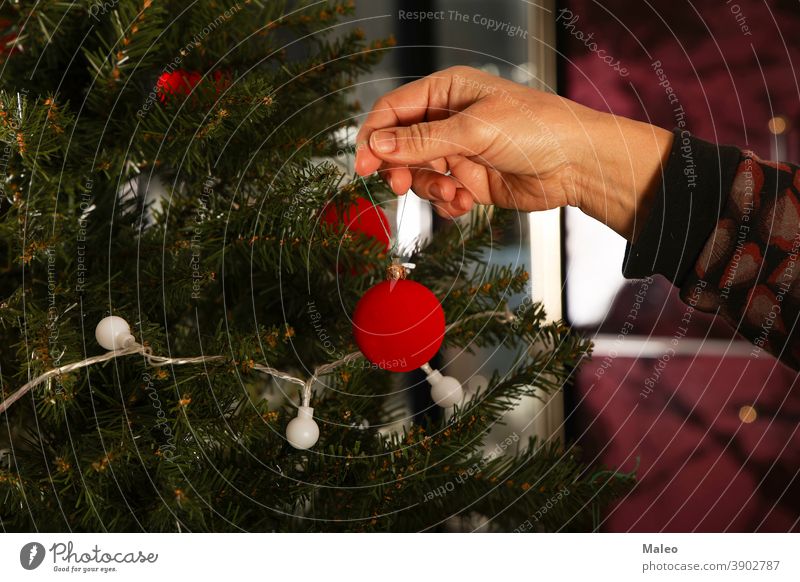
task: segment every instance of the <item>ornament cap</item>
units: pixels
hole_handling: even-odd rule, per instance
[[[396,281],[406,279],[408,274],[408,270],[405,265],[398,262],[393,262],[387,267],[386,272],[386,276],[387,280],[392,281]]]

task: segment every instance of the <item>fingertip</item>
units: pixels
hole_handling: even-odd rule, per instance
[[[474,202],[472,195],[465,188],[458,188],[455,193],[452,204],[455,208],[465,213],[472,209]]]
[[[435,184],[438,188],[440,192],[439,198],[446,202],[452,202],[455,198],[457,190],[457,187],[454,181],[448,177],[444,176],[435,180]]]
[[[378,170],[382,162],[371,154],[367,148],[356,152],[355,169],[356,173],[362,176],[366,176],[371,174]]]
[[[451,189],[450,191],[435,182],[431,184],[428,190],[430,200],[431,199],[449,203],[453,200],[454,193]]]
[[[411,176],[407,168],[394,167],[379,169],[379,174],[391,191],[398,196],[405,194],[409,190],[411,181]]]
[[[390,186],[391,186],[393,192],[398,195],[403,195],[411,188],[412,180],[412,176],[410,170],[407,168],[393,168],[390,172],[392,181]]]
[[[461,209],[454,206],[453,203],[435,203],[433,206],[435,212],[442,218],[449,220],[453,220],[466,213],[467,211]]]

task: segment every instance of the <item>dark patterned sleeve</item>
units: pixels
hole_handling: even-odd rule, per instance
[[[676,131],[672,154],[665,170],[663,185],[638,239],[628,248],[623,273],[626,277],[638,277],[660,272],[678,286],[681,299],[693,308],[721,316],[753,344],[752,355],[758,357],[769,352],[794,369],[800,369],[800,336],[796,333],[800,310],[800,265],[797,260],[800,247],[800,168],[789,164],[764,161],[751,152],[727,146],[717,146]]]

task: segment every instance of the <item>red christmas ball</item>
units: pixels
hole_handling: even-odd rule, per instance
[[[18,35],[16,31],[11,30],[15,23],[10,20],[5,18],[0,18],[0,56],[8,56],[20,50],[18,46],[13,42],[17,39]]]
[[[159,95],[159,99],[164,103],[168,97],[178,95],[188,95],[201,79],[202,75],[196,71],[188,71],[179,69],[172,72],[165,72],[160,75],[156,85]]]
[[[368,290],[357,304],[353,316],[353,331],[356,343],[367,359],[380,368],[394,372],[404,372],[414,370],[431,360],[442,344],[445,330],[445,316],[439,300],[427,287],[410,280],[380,282]]]
[[[360,196],[355,202],[341,211],[332,203],[327,206],[321,217],[323,223],[334,226],[342,225],[341,232],[357,232],[372,238],[381,243],[384,251],[388,251],[390,243],[389,235],[390,229],[389,222],[385,214],[380,208]]]
[[[190,71],[179,69],[172,72],[165,72],[161,74],[157,82],[157,89],[160,101],[165,102],[170,96],[184,95],[188,95],[192,90],[203,78],[202,74],[196,71]],[[216,69],[210,75],[208,79],[215,89],[217,94],[221,93],[231,85],[232,81],[232,74],[228,71]]]

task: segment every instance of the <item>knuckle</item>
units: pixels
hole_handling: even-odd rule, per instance
[[[411,168],[412,183],[412,187],[420,189],[426,189],[424,188],[430,180],[429,173],[423,168]]]
[[[380,112],[392,109],[391,104],[385,94],[376,100],[372,108],[373,111]]]
[[[421,124],[415,124],[409,127],[409,147],[414,151],[420,152],[425,150],[430,136],[430,129],[428,124],[423,123]]]
[[[459,114],[454,115],[447,119],[447,125],[448,131],[458,134],[460,132],[466,129],[471,129],[464,125],[469,122],[469,118],[461,113],[457,113]]]
[[[446,72],[451,75],[469,76],[473,76],[478,73],[478,69],[464,65],[457,65],[447,68]]]

